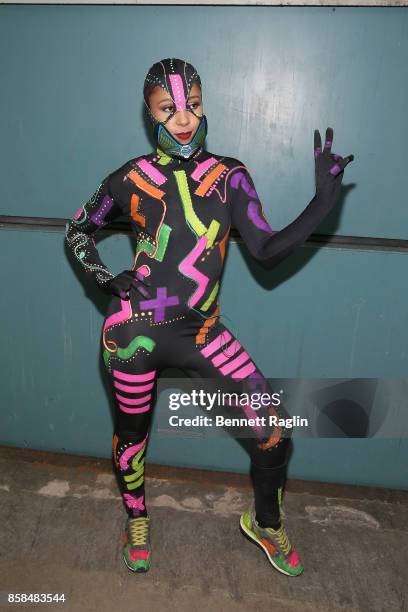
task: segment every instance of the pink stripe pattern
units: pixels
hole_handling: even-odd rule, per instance
[[[229,359],[236,354],[241,347],[240,343],[236,340],[233,340],[228,346],[224,347],[222,352],[217,355],[216,357],[212,358],[212,363],[217,367]]]
[[[230,376],[235,379],[241,379],[245,378],[251,374],[257,369],[255,365],[252,361],[246,365],[235,372]]]
[[[233,379],[239,380],[245,378],[256,371],[256,366],[251,360],[249,355],[244,349],[237,357],[237,352],[244,347],[226,330],[222,332],[204,348],[200,350],[201,354],[207,358],[211,357],[212,364],[225,376],[230,374]]]
[[[244,350],[239,356],[234,359],[231,360],[225,365],[220,368],[221,373],[225,375],[230,373],[235,370],[244,363],[250,359],[249,355]]]
[[[152,380],[155,376],[157,370],[153,370],[142,374],[130,374],[114,369],[113,370],[113,374],[115,378],[129,382],[144,382]]]
[[[139,398],[127,398],[117,393],[116,394],[117,399],[124,403],[125,404],[133,406],[134,405],[139,405],[151,400],[152,395],[150,394],[145,395]]]
[[[113,384],[115,388],[126,393],[134,395],[131,397],[125,397],[116,391],[115,394],[118,404],[120,410],[126,413],[131,414],[147,412],[151,407],[152,393],[146,393],[146,391],[151,391],[155,385],[156,370],[152,370],[141,374],[131,374],[123,372],[119,370],[113,369],[113,373],[114,379]],[[126,384],[118,381],[123,381],[130,384]]]
[[[191,176],[194,180],[199,181],[203,175],[210,167],[216,163],[218,163],[216,159],[214,157],[210,157],[210,158],[198,164],[194,171],[192,172]]]
[[[116,381],[114,381],[114,386],[121,391],[127,392],[130,393],[134,393],[136,390],[138,393],[145,392],[151,390],[154,386],[154,382],[149,383],[145,385],[136,386],[132,385],[125,385]]]
[[[164,184],[168,180],[161,172],[145,159],[142,159],[137,162],[137,164],[146,175],[158,185]]]
[[[214,353],[215,351],[220,350],[223,345],[232,338],[231,334],[228,332],[223,332],[216,337],[216,338],[200,351],[204,357],[207,357]]]
[[[172,96],[175,102],[176,106],[176,110],[186,110],[186,101],[184,92],[182,79],[179,74],[170,74],[169,77],[173,95]]]
[[[146,412],[151,408],[150,404],[145,405],[145,406],[134,408],[130,408],[120,403],[119,404],[120,408],[123,412],[133,414],[138,413],[142,413]]]

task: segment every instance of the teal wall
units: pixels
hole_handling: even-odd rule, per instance
[[[205,111],[209,121],[208,150],[242,159],[249,167],[272,227],[279,230],[301,212],[314,194],[313,129],[335,128],[333,152],[356,155],[346,170],[344,199],[319,228],[319,233],[408,239],[408,215],[405,194],[408,85],[403,77],[408,56],[408,12],[404,9],[240,7],[90,6],[0,6],[1,97],[0,102],[0,160],[2,191],[0,215],[70,218],[106,174],[129,159],[152,149],[147,126],[142,119],[141,87],[148,67],[163,56],[185,57],[197,67],[203,81]],[[407,374],[407,251],[302,247],[274,272],[265,272],[250,258],[242,245],[230,244],[221,296],[222,312],[266,376],[281,378],[404,378]],[[1,366],[2,402],[0,443],[109,457],[112,431],[110,386],[98,350],[106,299],[92,286],[86,286],[82,271],[67,257],[63,231],[1,229],[2,337]],[[378,437],[371,439],[297,439],[289,468],[289,477],[407,488],[407,439]],[[167,439],[154,432],[148,454],[151,462],[244,471],[249,460],[234,440]],[[130,265],[135,244],[128,235],[101,233],[100,255],[115,273]],[[408,414],[403,408],[396,416],[406,431]],[[250,294],[253,309],[244,306]]]

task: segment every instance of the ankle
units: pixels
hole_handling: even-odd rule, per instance
[[[279,520],[270,520],[268,519],[264,520],[260,519],[256,516],[255,518],[258,525],[262,528],[270,528],[276,531],[277,530],[281,527],[281,521]]]

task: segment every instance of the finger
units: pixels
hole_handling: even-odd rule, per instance
[[[136,281],[134,281],[132,285],[132,287],[141,293],[142,296],[146,298],[150,298],[150,295],[146,288],[143,286],[138,285]]]
[[[328,127],[326,131],[325,142],[324,148],[324,152],[328,152],[330,153],[333,140],[333,137],[334,133],[332,128]]]
[[[343,161],[344,165],[343,167],[344,167],[349,163],[354,160],[354,156],[355,155],[351,154],[346,157],[345,157]]]
[[[343,170],[347,165],[349,163],[354,160],[354,155],[350,155],[344,158],[337,162],[337,165]]]
[[[145,276],[141,273],[137,271],[135,271],[134,274],[138,280],[142,282],[148,286],[152,286],[151,285],[150,281],[147,280]]]
[[[315,160],[321,152],[322,151],[321,146],[321,138],[319,130],[315,129],[314,132],[314,154]]]

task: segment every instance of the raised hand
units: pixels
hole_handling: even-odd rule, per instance
[[[332,195],[337,196],[340,190],[341,183],[344,173],[344,169],[349,162],[353,161],[354,155],[351,154],[344,158],[339,155],[331,153],[331,148],[333,140],[333,129],[328,127],[326,131],[325,143],[323,151],[319,130],[314,130],[314,147],[315,169],[316,193],[327,193],[327,195]]]
[[[130,300],[129,292],[132,288],[140,292],[143,296],[147,298],[151,297],[147,289],[139,284],[142,283],[147,286],[152,285],[143,275],[136,271],[125,270],[106,283],[104,289],[109,293],[116,295],[124,300]]]

